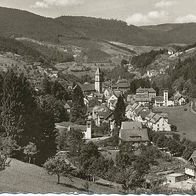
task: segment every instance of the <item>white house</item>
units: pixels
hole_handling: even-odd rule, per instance
[[[182,105],[186,104],[186,99],[183,95],[178,92],[174,95],[174,101],[175,105]]]
[[[140,105],[137,103],[132,104],[134,105],[128,105],[126,108],[125,115],[128,119],[133,120],[134,120],[135,115],[135,111]]]
[[[108,89],[105,89],[104,94],[103,92],[104,95],[107,100],[111,97],[113,93],[111,89],[110,88],[106,88]]]
[[[150,128],[154,131],[158,132],[159,131],[171,131],[171,125],[169,124],[167,114],[163,113],[157,114],[152,112],[145,118],[146,120],[146,126]]]
[[[152,124],[152,130],[157,132],[160,131],[171,131],[171,127],[170,125],[165,118],[159,115],[160,114],[155,114],[151,120],[150,121]]]
[[[109,109],[114,110],[118,99],[118,97],[114,94],[108,99],[107,104],[109,108]]]

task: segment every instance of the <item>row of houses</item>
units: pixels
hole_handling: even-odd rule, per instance
[[[169,124],[168,115],[167,113],[155,113],[151,111],[148,107],[145,107],[139,104],[136,103],[132,105],[128,105],[126,108],[126,117],[130,120],[140,122],[144,125],[150,128],[154,131],[171,131],[171,125]]]

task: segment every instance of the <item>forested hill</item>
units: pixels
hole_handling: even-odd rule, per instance
[[[23,37],[21,36],[47,41],[57,41],[59,33],[64,35],[67,36],[74,36],[74,34],[71,30],[67,29],[55,20],[51,18],[42,17],[26,11],[23,11],[15,9],[6,8],[0,7],[0,35],[6,36]]]
[[[21,37],[23,36],[46,41],[57,42],[64,39],[98,39],[110,41],[116,41],[128,44],[137,45],[162,45],[174,43],[183,43],[188,44],[196,42],[196,23],[184,24],[169,24],[153,26],[142,27],[138,27],[131,25],[128,26],[125,22],[114,20],[109,20],[97,18],[76,16],[63,16],[55,19],[43,17],[26,11],[0,7],[0,35],[6,36]]]
[[[57,20],[55,21],[61,22],[64,26],[66,28],[70,28],[76,32],[80,32],[84,37],[87,37],[95,39],[101,39],[111,41],[116,41],[129,44],[139,45],[143,45],[143,44],[148,42],[146,35],[150,36],[150,34],[144,30],[138,27],[132,25],[128,26],[126,22],[115,20],[100,19],[100,18],[85,17],[81,16],[82,17],[74,16],[63,16],[55,19]]]

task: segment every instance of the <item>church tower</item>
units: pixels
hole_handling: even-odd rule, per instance
[[[164,106],[167,107],[168,105],[168,90],[164,90],[164,94],[163,92],[164,96]]]
[[[97,68],[95,75],[95,90],[99,93],[103,92],[102,91],[102,87],[101,74],[100,68]]]

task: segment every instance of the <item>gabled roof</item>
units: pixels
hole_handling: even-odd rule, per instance
[[[142,127],[141,123],[135,122],[124,122],[124,125],[122,122],[122,126],[120,130],[119,137],[121,140],[129,142],[144,142],[149,141],[147,129],[142,129]]]
[[[152,88],[141,88],[141,87],[137,89],[136,92],[137,93],[146,93],[144,92],[149,93],[156,93],[156,91]]]
[[[157,114],[156,113],[150,121],[154,124],[158,122],[162,117],[159,115]]]
[[[151,112],[150,113],[147,117],[146,115],[146,120],[148,120],[148,121],[152,119],[155,115],[155,113]]]
[[[196,164],[196,149],[192,154],[190,158],[189,157],[189,161],[192,160],[195,166]]]
[[[142,123],[141,122],[133,121],[125,121],[127,122],[122,122],[121,129],[142,129]]]
[[[123,92],[122,94],[122,91],[118,90],[114,90],[113,93],[117,98],[121,96],[122,96]]]
[[[105,119],[109,116],[112,112],[107,106],[103,105],[99,106],[95,106],[93,109],[93,112],[96,112],[99,116],[100,118]]]
[[[71,107],[67,102],[64,106],[65,109],[70,109]]]

